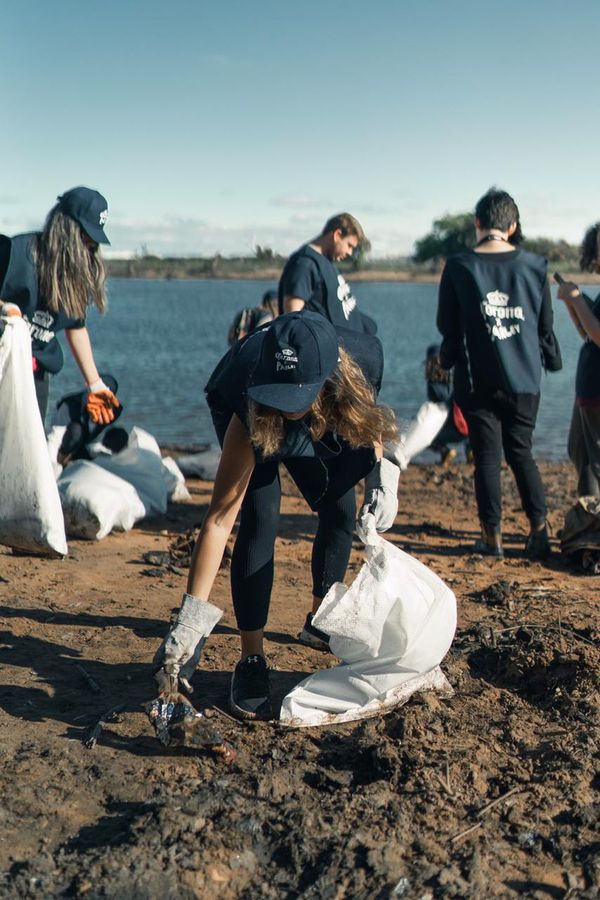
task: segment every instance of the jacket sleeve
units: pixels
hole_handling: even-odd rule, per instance
[[[437,326],[442,338],[440,353],[441,366],[446,369],[451,369],[455,364],[457,360],[461,343],[461,333],[460,312],[458,298],[447,263],[442,273],[439,289],[437,317]]]

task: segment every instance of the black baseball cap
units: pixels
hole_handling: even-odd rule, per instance
[[[106,221],[108,213],[108,204],[106,200],[99,192],[83,186],[79,186],[71,189],[58,197],[59,204],[61,211],[73,218],[83,229],[90,238],[98,243],[110,244],[103,227]]]
[[[332,375],[339,361],[339,341],[334,327],[323,315],[309,311],[299,311],[280,316],[269,325],[264,336],[259,361],[252,375],[247,392],[250,398],[260,404],[286,413],[296,413],[308,409],[313,403],[326,380]]]

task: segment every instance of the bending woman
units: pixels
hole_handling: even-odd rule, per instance
[[[178,676],[190,677],[200,656],[202,644],[222,614],[208,600],[229,536],[241,507],[241,518],[232,560],[231,579],[234,609],[241,637],[241,658],[232,677],[230,702],[233,713],[245,718],[269,719],[272,715],[263,640],[273,582],[274,544],[278,529],[281,491],[278,466],[282,460],[310,506],[318,512],[319,522],[312,553],[313,613],[332,584],[344,579],[351,548],[355,519],[355,485],[367,475],[366,503],[374,512],[380,531],[392,526],[397,510],[398,468],[381,457],[381,442],[396,435],[393,411],[376,403],[375,390],[363,373],[363,368],[378,387],[382,366],[381,345],[376,337],[350,333],[343,342],[362,358],[362,370],[341,345],[335,327],[321,315],[307,311],[286,314],[234,346],[218,365],[207,384],[207,397],[222,453],[210,506],[194,550],[187,588],[177,620],[155,658],[163,667],[158,684],[175,689]],[[310,613],[304,628],[326,646],[328,636],[313,627]]]
[[[570,317],[584,342],[579,354],[576,376],[575,399],[568,441],[568,453],[578,473],[578,496],[600,496],[600,292],[593,302],[573,282],[564,282],[559,287],[557,296],[566,304]],[[600,273],[600,221],[587,230],[582,244],[580,264],[582,271]]]
[[[88,393],[87,408],[93,422],[107,424],[114,419],[114,408],[119,406],[119,401],[103,382],[96,366],[85,319],[88,307],[93,304],[102,313],[106,307],[104,287],[105,272],[98,244],[109,243],[103,228],[107,215],[107,202],[101,194],[86,187],[76,187],[63,194],[49,213],[43,230],[9,237],[0,236],[0,315],[21,315],[27,322],[31,333],[34,377],[37,398],[43,422],[47,412],[50,375],[59,372],[64,363],[62,350],[55,334],[64,329],[70,349],[87,385]]]

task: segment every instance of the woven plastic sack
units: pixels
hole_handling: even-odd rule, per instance
[[[284,698],[280,716],[282,724],[297,727],[331,724],[375,716],[407,701],[415,691],[435,690],[449,697],[453,692],[439,665],[450,647],[456,628],[456,598],[444,582],[427,567],[377,534],[373,515],[367,514],[360,524],[359,535],[365,544],[366,560],[350,588],[338,582],[330,589],[313,621],[316,626],[330,635],[330,645],[334,654],[342,659],[341,665],[315,673],[300,683]]]
[[[0,341],[0,543],[23,550],[37,552],[51,556],[63,556],[68,553],[62,511],[55,478],[37,402],[32,370],[30,337],[28,328],[22,317],[12,316],[2,320],[4,328]]]
[[[93,540],[100,540],[112,531],[129,531],[137,521],[145,517],[146,509],[135,488],[128,482],[91,461],[79,460],[68,465],[58,480],[58,487],[63,508],[66,531],[70,538]]]

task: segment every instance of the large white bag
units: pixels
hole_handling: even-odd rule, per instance
[[[134,523],[146,515],[146,509],[135,488],[128,482],[91,461],[79,460],[68,465],[58,480],[58,487],[63,508],[66,530],[69,537],[90,540],[100,540],[113,530],[126,531],[131,529]]]
[[[28,328],[23,318],[12,316],[2,320],[5,327],[0,340],[0,543],[24,550],[62,556],[68,554],[62,511],[52,464],[48,453],[44,430],[36,398],[32,367],[31,341]]]
[[[365,544],[366,561],[350,587],[337,583],[330,589],[313,621],[316,626],[331,635],[331,650],[344,661],[341,665],[315,673],[299,684],[284,698],[280,717],[283,724],[293,727],[302,727],[350,721],[376,715],[407,700],[415,691],[435,689],[449,696],[453,692],[439,666],[451,644],[456,626],[456,600],[452,591],[428,567],[376,534],[374,517],[369,514],[362,520],[359,535]]]
[[[177,459],[178,466],[184,476],[203,480],[214,481],[216,477],[221,455],[221,449],[213,447],[195,454],[179,456]]]
[[[110,455],[100,455],[95,458],[95,464],[123,479],[134,487],[145,508],[145,515],[161,514],[166,512],[168,498],[175,479],[172,473],[163,466],[159,447],[153,436],[136,426],[131,429],[127,446],[118,453]]]

